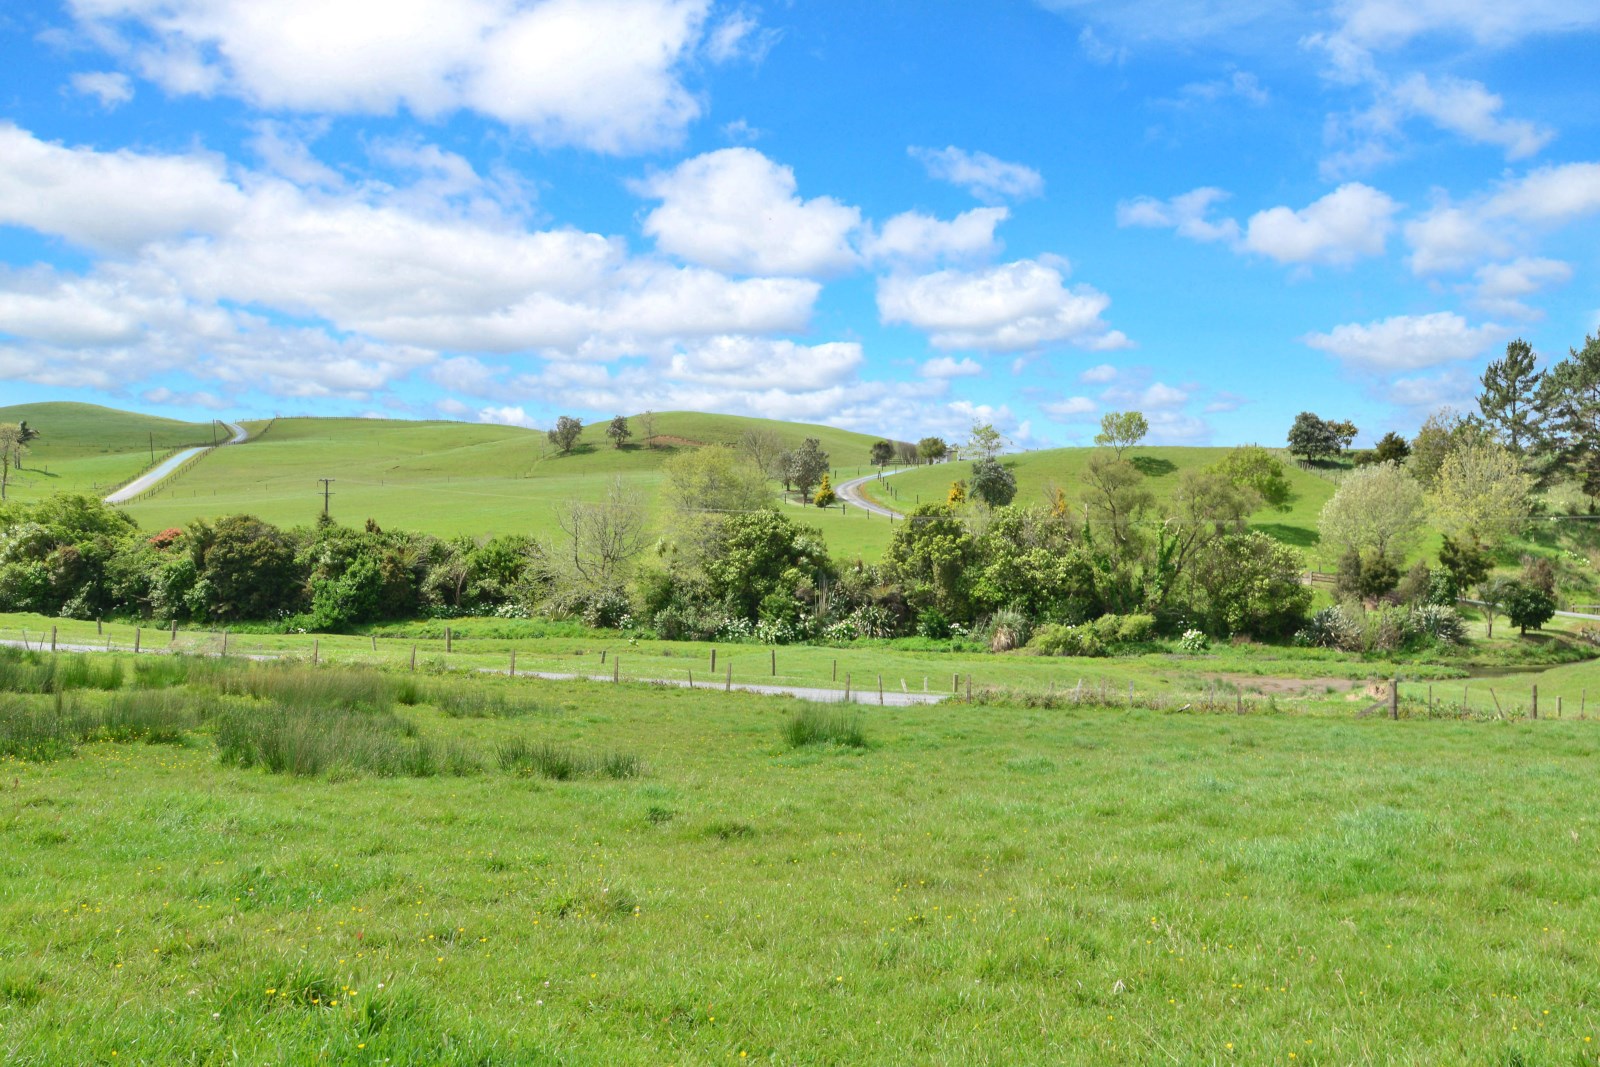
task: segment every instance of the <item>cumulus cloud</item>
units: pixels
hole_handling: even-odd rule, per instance
[[[80,94],[96,98],[103,107],[109,110],[133,100],[134,90],[130,79],[123,73],[110,71],[76,72],[70,79],[71,87]]]
[[[1076,396],[1041,404],[1040,409],[1059,422],[1076,422],[1089,421],[1098,411],[1098,403],[1087,397]]]
[[[1503,329],[1493,323],[1472,327],[1459,315],[1447,311],[1418,316],[1401,315],[1366,324],[1343,324],[1326,333],[1312,333],[1301,339],[1309,346],[1332,356],[1351,368],[1382,374],[1417,370],[1476,357],[1503,335]]]
[[[1404,234],[1411,248],[1410,265],[1418,275],[1471,269],[1489,259],[1529,248],[1539,234],[1600,212],[1600,163],[1576,162],[1536,169],[1524,175],[1503,180],[1493,190],[1458,204],[1442,197],[1428,212],[1406,224]]]
[[[1001,245],[994,232],[998,224],[1009,217],[1009,209],[1002,207],[982,207],[965,212],[947,221],[913,210],[890,217],[881,228],[870,232],[862,242],[862,252],[873,260],[924,263],[942,260],[962,260],[991,257],[1000,250]]]
[[[1117,369],[1109,364],[1099,364],[1080,373],[1079,380],[1085,383],[1108,383],[1115,380],[1118,375]]]
[[[519,406],[497,406],[480,408],[475,419],[481,423],[535,429],[536,424],[523,407]]]
[[[280,0],[269,5],[249,0],[70,0],[79,21],[146,77],[177,94],[229,92],[260,108],[278,111],[385,114],[403,106],[421,117],[436,117],[464,107],[514,126],[542,143],[577,145],[612,154],[674,145],[703,107],[683,81],[683,68],[704,40],[710,0],[545,0],[515,4],[489,0]],[[742,13],[720,23],[713,35],[714,59],[748,54],[764,36]]]
[[[966,356],[958,360],[948,356],[941,356],[924,362],[919,371],[926,378],[950,378],[982,375],[982,367],[978,362]]]
[[[936,348],[1014,353],[1066,342],[1092,348],[1125,347],[1128,341],[1120,332],[1111,330],[1101,318],[1111,298],[1088,285],[1067,286],[1063,265],[1058,261],[1024,259],[976,271],[947,270],[921,275],[893,275],[879,280],[877,298],[880,316],[885,323],[902,323],[927,332]]]
[[[1382,255],[1399,205],[1387,195],[1363,183],[1348,183],[1298,211],[1282,205],[1251,216],[1242,239],[1242,248],[1282,263],[1347,265],[1364,256]]]
[[[968,151],[952,145],[942,149],[912,146],[907,151],[923,165],[931,177],[965,188],[974,196],[986,202],[1024,199],[1041,195],[1044,188],[1044,180],[1038,171],[1019,163],[1007,162],[980,151]]]
[[[661,250],[695,263],[731,272],[800,275],[841,271],[859,261],[850,239],[861,226],[861,211],[826,196],[801,200],[792,168],[777,164],[755,149],[737,146],[700,155],[634,185],[639,194],[662,202],[645,217],[643,228]]]
[[[1116,210],[1117,224],[1124,227],[1172,228],[1181,236],[1203,242],[1218,241],[1237,242],[1241,228],[1236,220],[1229,218],[1212,221],[1209,217],[1213,205],[1228,198],[1229,194],[1215,187],[1202,187],[1166,200],[1143,196],[1119,203]]]
[[[781,33],[775,29],[763,27],[754,13],[744,8],[730,14],[715,25],[707,36],[704,49],[707,56],[714,64],[741,61],[759,64],[781,38]]]
[[[1221,77],[1205,81],[1189,83],[1180,88],[1176,99],[1168,102],[1181,106],[1214,103],[1228,99],[1236,99],[1257,107],[1265,106],[1271,99],[1270,93],[1263,87],[1255,74],[1240,70],[1234,70]]]
[[[1524,303],[1524,299],[1548,287],[1565,283],[1573,276],[1571,265],[1561,261],[1534,257],[1521,257],[1510,262],[1487,264],[1476,271],[1469,292],[1474,304],[1492,314],[1525,318],[1536,318],[1542,313]]]

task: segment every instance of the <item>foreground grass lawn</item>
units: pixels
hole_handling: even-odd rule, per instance
[[[461,778],[293,777],[221,766],[208,727],[178,745],[84,745],[72,759],[0,766],[0,1060],[13,1064],[104,1063],[995,1063],[1595,1064],[1599,1034],[1593,979],[1600,973],[1600,872],[1592,784],[1600,727],[1582,722],[1486,723],[946,707],[862,712],[868,748],[787,747],[782,731],[798,705],[788,700],[617,685],[482,681],[532,704],[516,717],[449,719],[427,705],[397,708],[422,734],[482,753],[487,770]],[[642,757],[642,778],[564,781],[515,777],[496,769],[495,746],[514,738]]]

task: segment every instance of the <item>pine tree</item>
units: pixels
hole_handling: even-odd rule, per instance
[[[1539,394],[1538,406],[1546,422],[1546,438],[1542,443],[1552,465],[1578,476],[1585,493],[1592,497],[1600,496],[1600,336],[1590,336],[1582,350],[1569,350],[1569,356],[1545,373]]]
[[[837,502],[837,497],[831,485],[829,473],[824,473],[817,491],[812,501],[818,508],[826,508]]]
[[[1520,455],[1538,444],[1545,416],[1539,405],[1540,388],[1545,374],[1536,370],[1536,355],[1526,341],[1519,339],[1508,344],[1505,357],[1490,363],[1481,377],[1483,392],[1478,398],[1478,404],[1485,422],[1513,452]]]
[[[947,501],[950,505],[957,505],[964,504],[966,500],[966,485],[964,481],[958,480],[951,483],[950,489],[948,494]]]

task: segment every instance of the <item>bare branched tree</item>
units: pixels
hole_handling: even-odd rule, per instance
[[[787,464],[784,459],[785,448],[783,440],[774,431],[751,429],[743,432],[738,443],[738,451],[752,461],[769,480],[779,480],[783,478]]]
[[[587,588],[599,590],[613,589],[619,586],[627,564],[647,547],[644,510],[631,501],[621,478],[613,481],[604,500],[597,502],[571,502],[559,510],[558,521],[568,540],[561,550],[560,561],[575,580]]]

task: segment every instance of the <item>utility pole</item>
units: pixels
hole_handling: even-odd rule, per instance
[[[149,434],[150,455],[152,466],[155,461],[155,453],[153,441],[153,430]]]
[[[213,436],[213,447],[216,447],[217,441],[217,420],[213,419],[211,425]]]
[[[319,481],[323,484],[324,506],[323,516],[326,518],[329,514],[329,499],[331,496],[330,488],[331,484],[335,479],[331,478],[320,478]]]

